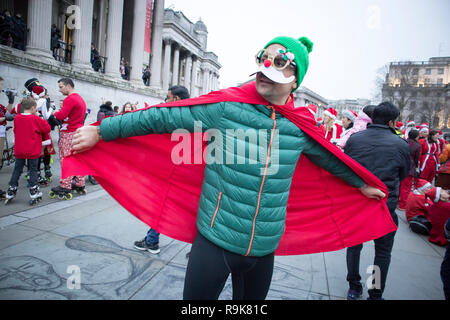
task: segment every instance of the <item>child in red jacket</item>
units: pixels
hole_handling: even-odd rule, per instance
[[[21,175],[26,161],[28,161],[28,171],[30,182],[30,204],[34,204],[43,197],[39,189],[38,180],[38,161],[42,151],[42,142],[44,137],[48,137],[51,129],[48,122],[37,116],[37,105],[35,100],[31,98],[22,99],[21,106],[24,113],[17,114],[14,120],[14,126],[15,142],[14,151],[16,159],[14,171],[10,180],[5,203],[11,201],[16,195],[19,179]]]

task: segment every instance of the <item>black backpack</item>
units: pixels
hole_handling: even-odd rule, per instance
[[[432,227],[431,222],[423,216],[421,215],[411,218],[409,224],[412,231],[419,234],[425,235],[429,235]]]

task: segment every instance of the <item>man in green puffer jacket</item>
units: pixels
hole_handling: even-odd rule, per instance
[[[304,154],[309,160],[355,187],[368,197],[383,198],[385,193],[364,184],[363,180],[335,156],[307,135],[296,125],[276,111],[274,107],[226,101],[206,106],[151,108],[104,120],[99,127],[88,126],[80,129],[74,140],[73,149],[75,153],[90,149],[101,139],[108,141],[120,138],[158,133],[172,133],[179,129],[195,132],[200,122],[202,131],[216,130],[217,136],[225,137],[226,142],[234,141],[234,137],[228,140],[230,131],[236,133],[238,129],[255,131],[259,141],[256,146],[244,139],[238,140],[237,149],[242,148],[249,152],[255,148],[263,155],[256,161],[240,158],[229,145],[215,150],[216,161],[220,154],[225,162],[215,161],[206,164],[197,217],[198,232],[193,244],[185,278],[183,299],[217,299],[230,273],[232,273],[234,299],[264,299],[269,289],[273,271],[274,255],[285,227],[286,209],[292,178],[300,155]],[[257,93],[272,105],[281,106],[292,102],[290,96],[299,86],[308,68],[308,54],[312,48],[312,43],[306,38],[295,39],[287,37],[278,37],[268,43],[257,56],[258,69],[256,77]]]

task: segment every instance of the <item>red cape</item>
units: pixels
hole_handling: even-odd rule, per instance
[[[91,150],[65,158],[62,165],[62,176],[81,175],[92,175],[112,197],[136,217],[159,232],[177,240],[192,243],[197,232],[196,218],[204,172],[205,164],[185,164],[175,165],[171,159],[172,148],[180,142],[171,140],[171,134],[149,134],[149,135],[116,140],[108,142],[101,141]],[[302,155],[294,172],[287,208],[286,228],[276,252],[277,255],[307,254],[338,250],[378,238],[397,229],[386,206],[386,200],[379,201],[365,197],[360,191],[315,165]],[[294,108],[293,98],[286,106],[274,106],[277,111],[297,125],[307,134],[334,154],[351,168],[369,185],[377,187],[388,195],[386,186],[370,172],[346,155],[338,148],[326,140],[316,126],[315,121],[306,108]],[[255,81],[239,88],[231,88],[215,92],[196,98],[152,106],[153,107],[178,107],[209,104],[225,101],[269,105],[256,91]],[[194,152],[202,152],[206,145],[204,141],[202,148]]]

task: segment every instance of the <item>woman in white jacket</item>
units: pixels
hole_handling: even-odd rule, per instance
[[[372,123],[371,116],[375,107],[377,107],[373,105],[369,105],[365,107],[364,108],[364,109],[358,113],[358,115],[354,121],[353,126],[353,127],[348,130],[347,130],[342,134],[340,139],[338,140],[336,145],[340,148],[343,149],[345,146],[347,141],[351,135],[355,133],[366,129],[367,125],[367,124]]]

